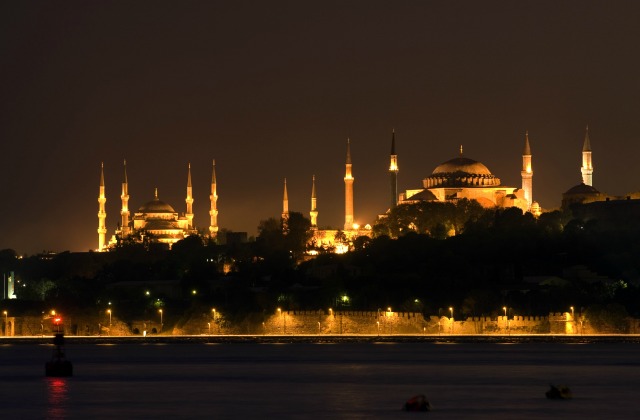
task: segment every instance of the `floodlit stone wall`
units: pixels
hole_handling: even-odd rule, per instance
[[[596,329],[584,318],[574,316],[570,313],[551,313],[547,316],[474,317],[458,320],[454,318],[433,316],[426,318],[421,313],[376,311],[282,311],[270,314],[249,314],[241,320],[230,320],[218,311],[214,319],[206,313],[183,319],[172,325],[166,323],[162,325],[156,321],[139,321],[125,322],[113,316],[111,327],[107,317],[64,317],[64,334],[87,336],[109,335],[116,336],[143,334],[184,335],[224,335],[228,334],[271,335],[412,335],[418,334],[441,335],[468,335],[551,334],[598,334],[603,332]],[[10,332],[16,336],[51,335],[55,329],[51,318],[32,317],[10,317]],[[632,334],[640,334],[640,320],[628,319],[628,331]]]

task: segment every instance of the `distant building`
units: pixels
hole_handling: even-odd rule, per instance
[[[419,201],[452,202],[462,199],[474,200],[486,208],[500,208],[519,207],[523,212],[534,211],[539,214],[541,207],[533,200],[532,187],[532,181],[533,173],[531,163],[531,151],[527,132],[525,136],[525,144],[523,153],[522,188],[506,186],[482,163],[464,156],[462,146],[460,148],[460,155],[437,166],[430,175],[422,180],[423,188],[407,190],[399,195],[398,205],[414,203]],[[397,174],[397,158],[394,153],[394,146],[392,146],[391,166],[395,168]]]
[[[181,216],[171,205],[159,200],[157,187],[153,199],[139,207],[130,219],[128,181],[125,160],[121,199],[122,204],[120,213],[122,221],[107,244],[106,237],[106,214],[105,205],[106,201],[104,173],[104,165],[101,166],[99,197],[98,228],[98,251],[104,251],[126,242],[160,244],[169,248],[178,241],[190,235],[197,234],[193,221],[194,216],[193,209],[193,193],[190,163],[188,167],[186,205],[186,211]],[[218,231],[217,218],[217,191],[214,160],[213,167],[210,199],[211,203],[209,233],[214,239]]]

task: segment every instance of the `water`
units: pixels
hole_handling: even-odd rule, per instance
[[[515,419],[640,418],[640,408],[637,399],[640,382],[639,344],[564,344],[536,343],[507,345],[482,343],[474,344],[400,343],[281,344],[231,343],[224,344],[181,343],[74,344],[68,342],[67,355],[74,365],[74,378],[44,378],[44,363],[51,355],[51,347],[37,344],[3,344],[0,348],[0,417],[8,419],[68,418],[73,419],[104,418],[267,418],[290,419],[328,418],[361,419],[369,418],[392,419],[425,416],[435,419],[465,419],[496,418]],[[402,403],[415,394],[426,394],[434,410],[425,414],[401,412]],[[571,387],[575,399],[567,401],[548,401],[544,395],[549,383],[565,384]]]

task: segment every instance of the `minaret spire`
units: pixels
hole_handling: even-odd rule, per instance
[[[194,203],[192,187],[191,172],[190,162],[188,165],[187,194],[185,201],[186,203],[186,211],[185,216],[188,220],[188,228],[193,230],[193,220],[194,216],[193,211],[193,201]]]
[[[285,234],[288,232],[289,209],[288,195],[286,178],[284,178],[284,182],[283,203],[283,208],[281,216],[282,229]]]
[[[397,182],[397,175],[399,171],[397,155],[395,151],[395,130],[393,130],[392,133],[391,147],[390,160],[389,173],[390,171],[391,193],[391,209],[397,206],[398,199]]]
[[[313,175],[312,177],[312,181],[311,204],[310,216],[311,224],[311,228],[315,230],[317,229],[317,216],[318,218],[317,203],[316,191],[315,180],[315,175]]]
[[[106,212],[105,208],[106,198],[105,193],[104,170],[104,166],[101,162],[100,184],[99,189],[99,199],[98,197],[99,209],[98,215],[99,223],[97,231],[99,236],[98,241],[99,239],[98,250],[100,252],[105,251],[105,242],[107,229],[106,228]]]
[[[217,218],[218,214],[217,205],[217,201],[218,197],[217,192],[217,186],[215,166],[215,158],[213,162],[211,189],[210,199],[211,207],[209,214],[210,214],[210,225],[209,229],[211,238],[216,238],[218,230]]]
[[[129,195],[128,192],[128,182],[126,166],[126,158],[124,161],[124,168],[122,188],[121,199],[122,204],[121,211],[121,234],[122,238],[128,236],[130,232],[129,223],[130,212],[128,208]]]
[[[532,196],[532,179],[533,175],[532,166],[532,157],[528,134],[528,129],[525,134],[525,143],[522,158],[522,164],[523,164],[521,173],[522,181],[522,188],[524,192],[524,196],[528,203],[528,208],[530,209],[533,201]]]
[[[348,137],[347,142],[347,148],[345,176],[344,178],[345,186],[345,219],[344,230],[352,230],[354,223],[354,214],[353,191],[353,186],[354,178],[352,174],[352,166],[350,146],[350,140]]]
[[[581,170],[583,183],[586,185],[592,186],[592,177],[593,173],[592,158],[592,152],[590,143],[589,132],[589,128],[587,124],[584,142],[582,152],[582,165]]]

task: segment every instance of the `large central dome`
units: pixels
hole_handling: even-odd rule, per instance
[[[434,169],[433,174],[441,174],[461,172],[469,174],[486,175],[492,175],[488,168],[483,164],[475,160],[462,157],[459,157],[446,161]]]
[[[141,206],[138,210],[139,213],[176,213],[172,206],[160,200],[159,201],[157,188],[156,188],[153,200],[148,202]]]
[[[424,188],[432,188],[451,187],[455,188],[466,187],[494,187],[500,185],[500,179],[494,176],[485,165],[475,160],[463,157],[457,157],[441,164],[435,168],[431,175],[423,180]]]

